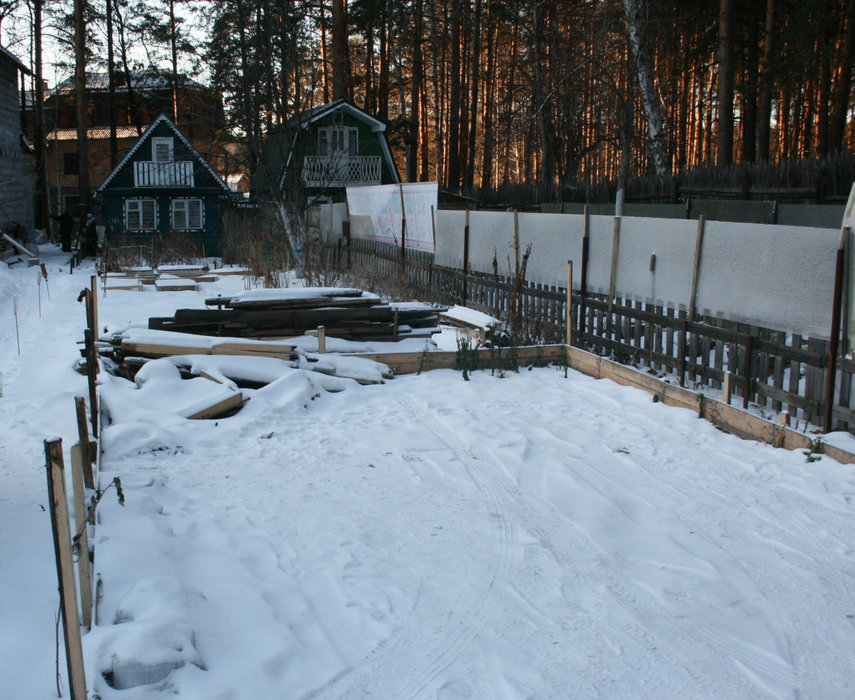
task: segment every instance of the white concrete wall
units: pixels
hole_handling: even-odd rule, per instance
[[[791,332],[825,338],[829,336],[836,252],[841,235],[836,229],[707,221],[705,225],[696,303],[697,312]],[[698,221],[627,216],[621,220],[616,280],[616,295],[655,302],[686,309],[690,300]],[[584,216],[566,214],[518,214],[521,253],[532,244],[526,281],[566,287],[567,260],[574,260],[574,289],[579,287],[581,279],[581,257]],[[492,274],[492,261],[496,255],[500,274],[507,275],[514,264],[514,212],[474,211],[470,213],[469,269]],[[614,222],[611,216],[590,216],[589,225],[588,291],[607,294],[610,283]],[[449,267],[462,268],[465,211],[439,211],[436,215],[436,264]],[[650,271],[652,254],[656,256],[654,269]]]

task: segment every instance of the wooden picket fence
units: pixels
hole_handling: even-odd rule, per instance
[[[571,314],[574,345],[638,368],[696,390],[723,396],[728,403],[735,399],[768,415],[781,414],[784,421],[824,426],[829,396],[833,396],[830,429],[855,430],[852,384],[855,360],[836,357],[835,381],[829,385],[830,341],[696,314],[693,319],[675,305],[663,305],[572,290]],[[365,281],[394,280],[411,295],[442,304],[462,304],[506,320],[515,312],[521,318],[524,337],[517,339],[522,343],[563,343],[567,335],[566,312],[566,288],[515,281],[505,276],[463,271],[434,265],[432,255],[408,250],[403,257],[398,246],[354,239],[327,251],[327,260],[350,270]]]

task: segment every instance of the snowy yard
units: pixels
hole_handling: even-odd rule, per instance
[[[458,372],[442,370],[368,386],[296,369],[251,395],[243,410],[231,418],[203,422],[183,419],[168,405],[135,400],[135,384],[105,375],[102,390],[116,412],[103,437],[103,485],[119,475],[125,491],[124,508],[110,494],[100,503],[94,565],[103,582],[96,627],[83,638],[88,686],[102,698],[485,698],[842,698],[855,696],[855,478],[853,467],[734,438],[688,412],[653,402],[647,394],[556,367],[495,376],[477,371],[467,383]],[[48,253],[51,302],[42,286],[42,318],[38,318],[36,269],[0,270],[0,355],[4,397],[0,401],[0,528],[6,544],[0,552],[2,693],[9,698],[55,698],[56,577],[45,488],[43,438],[60,435],[67,450],[77,437],[72,397],[85,394],[85,379],[71,370],[85,319],[76,295],[90,280],[86,269],[69,276],[56,253]],[[99,300],[100,324],[113,330],[242,289],[240,278],[202,285],[202,292],[112,292]],[[10,299],[19,295],[20,357]]]

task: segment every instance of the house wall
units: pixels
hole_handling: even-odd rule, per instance
[[[201,254],[203,247],[206,255],[219,255],[219,241],[222,228],[222,201],[218,195],[172,190],[158,190],[154,191],[139,191],[132,193],[109,193],[104,197],[103,211],[107,240],[113,245],[139,245],[150,246],[153,241],[160,247],[168,246],[177,247],[191,246]],[[124,229],[124,208],[126,198],[156,198],[158,218],[158,232],[129,232]],[[200,231],[173,231],[171,224],[171,199],[186,197],[201,198],[204,202],[204,229]]]
[[[25,161],[22,153],[20,100],[18,86],[19,68],[5,56],[0,55],[0,230],[14,222],[19,223],[29,231],[33,227],[33,195],[31,167]]]

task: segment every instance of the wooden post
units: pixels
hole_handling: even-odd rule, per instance
[[[612,311],[613,311],[614,300],[616,293],[616,282],[621,222],[621,217],[617,216],[614,219],[613,236],[611,256],[610,282],[609,289],[607,328],[607,336],[611,338],[613,323]]]
[[[468,299],[468,280],[469,258],[469,224],[470,212],[468,206],[465,213],[464,237],[463,258],[463,274],[462,297],[462,301],[461,305],[465,307]]]
[[[406,282],[406,218],[402,184],[399,183],[399,189],[401,208],[401,271],[402,281]]]
[[[78,396],[75,399],[79,441],[80,445],[89,447],[90,443],[87,425],[85,401],[84,397]],[[83,477],[86,488],[95,489],[92,467],[93,457],[90,450],[83,454],[88,458],[83,460]]]
[[[744,383],[743,398],[743,409],[748,409],[750,393],[750,388],[752,379],[751,375],[753,346],[753,336],[748,335],[746,342],[745,360],[743,370]]]
[[[691,294],[689,302],[689,320],[694,321],[696,302],[697,289],[701,262],[701,257],[705,228],[705,220],[702,214],[698,221],[696,240],[696,245],[694,261]]]
[[[47,483],[50,502],[50,513],[56,560],[61,612],[70,692],[72,700],[86,700],[87,695],[80,628],[71,544],[71,538],[61,439],[44,440],[46,461]]]
[[[78,569],[81,605],[81,623],[88,631],[91,627],[92,615],[92,593],[87,524],[86,494],[84,484],[85,467],[89,450],[89,444],[79,443],[71,447],[71,465],[75,522],[75,531],[79,533],[78,546]]]
[[[322,325],[317,327],[318,345],[318,350],[320,354],[326,354],[325,330],[325,326]]]
[[[97,275],[92,275],[90,279],[90,289],[89,302],[92,308],[91,313],[92,328],[94,335],[94,339],[97,340],[99,336],[98,327],[98,312],[97,289]]]
[[[345,239],[347,268],[350,269],[351,267],[351,247],[350,224],[349,220],[344,220],[346,221],[342,221],[342,231],[344,239]]]
[[[578,317],[579,333],[581,338],[585,332],[586,312],[586,302],[587,272],[589,252],[589,207],[585,204],[584,211],[584,223],[582,245],[582,257],[580,275],[580,304]]]
[[[831,331],[829,347],[829,356],[826,380],[825,395],[824,430],[827,433],[831,431],[834,396],[836,381],[836,369],[841,323],[843,281],[845,266],[845,246],[848,229],[844,228],[840,244],[836,256],[836,261]]]
[[[685,386],[686,345],[687,322],[693,322],[695,317],[697,288],[701,261],[701,256],[705,227],[705,220],[702,214],[698,221],[695,254],[694,258],[692,284],[687,317],[681,325],[679,344],[679,360],[678,365],[679,383],[681,387]]]
[[[86,362],[90,404],[90,419],[93,436],[97,437],[99,429],[98,422],[98,402],[96,381],[97,377],[97,353],[96,353],[91,329],[85,329],[84,334],[86,353]]]
[[[573,266],[573,262],[568,260],[567,290],[566,291],[566,317],[565,321],[566,331],[566,346],[572,346],[573,337],[572,314],[572,288]]]
[[[724,375],[723,387],[724,401],[728,406],[731,402],[732,394],[732,376],[730,371],[726,371]]]

